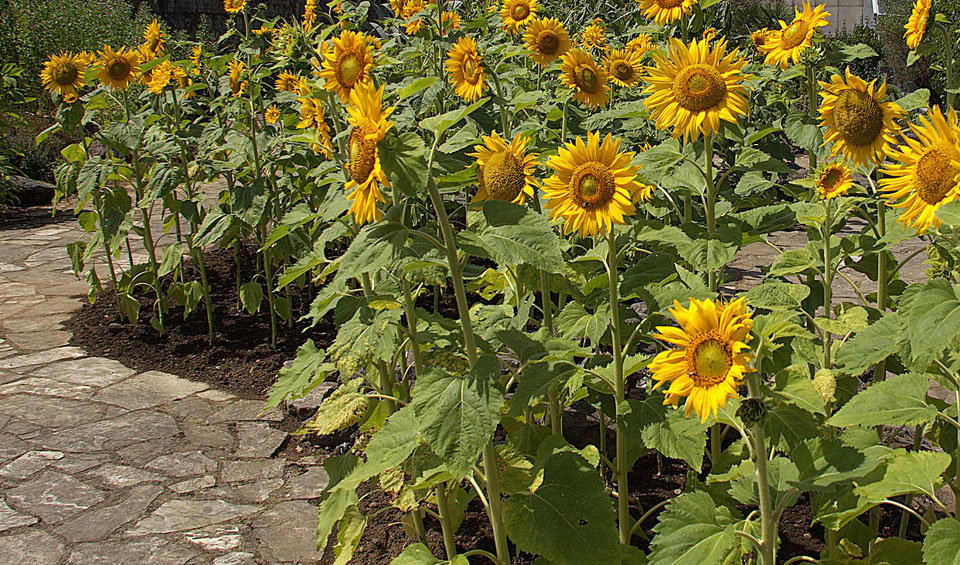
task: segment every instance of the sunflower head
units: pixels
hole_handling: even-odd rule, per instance
[[[163,94],[164,90],[171,82],[175,77],[173,65],[168,60],[164,60],[152,69],[150,73],[147,85],[150,91],[159,96]]]
[[[493,135],[482,137],[483,145],[474,146],[475,152],[467,155],[477,158],[479,190],[473,201],[500,200],[522,205],[527,197],[533,197],[538,184],[533,174],[535,170],[537,153],[525,154],[525,150],[528,140],[519,134],[509,144],[494,131]]]
[[[841,163],[833,163],[825,166],[819,171],[816,181],[816,185],[820,194],[822,199],[826,200],[845,195],[853,187],[853,179],[850,169],[845,165]]]
[[[44,64],[40,77],[46,89],[52,92],[57,92],[64,102],[71,103],[77,101],[77,91],[84,86],[84,73],[88,65],[86,57],[68,52],[62,52],[51,56]]]
[[[628,41],[625,47],[626,50],[636,53],[642,57],[644,55],[655,48],[655,46],[650,35],[645,33],[641,33],[636,37]]]
[[[504,26],[512,33],[516,33],[532,21],[536,16],[538,9],[538,4],[537,0],[504,0],[501,8],[500,13]]]
[[[903,37],[906,39],[907,46],[912,50],[916,50],[924,36],[929,20],[929,14],[932,4],[932,0],[916,0],[913,6],[912,12],[905,26],[905,32]]]
[[[540,66],[544,66],[560,57],[570,49],[571,41],[568,33],[561,22],[554,18],[542,19],[536,18],[531,21],[526,30],[523,39],[527,46],[531,56]]]
[[[746,309],[742,298],[729,303],[690,298],[690,308],[685,308],[675,301],[670,311],[681,327],[659,326],[654,337],[677,347],[658,354],[650,364],[649,368],[656,383],[654,389],[668,383],[664,403],[677,407],[680,398],[686,397],[685,416],[695,410],[703,422],[720,407],[725,406],[727,399],[738,397],[737,388],[746,373],[754,371],[748,364],[752,356],[747,345],[752,327],[751,315]]]
[[[655,20],[658,25],[663,26],[671,23],[692,12],[693,7],[697,4],[699,0],[638,0],[642,12],[645,17]]]
[[[144,61],[163,56],[164,54],[165,33],[163,32],[157,19],[153,19],[144,32],[144,41],[141,47],[141,51],[145,51],[150,54],[149,59],[144,58]]]
[[[795,19],[789,24],[780,19],[781,29],[769,32],[762,49],[766,56],[765,62],[769,65],[777,65],[785,70],[790,60],[795,63],[799,62],[803,52],[812,45],[814,35],[820,27],[830,25],[826,18],[830,15],[822,4],[811,9],[809,0],[805,0],[803,4],[803,11],[795,7]]]
[[[191,74],[198,75],[201,73],[203,50],[202,45],[197,44],[192,49],[191,63],[192,61],[193,66],[191,70]]]
[[[624,49],[621,50],[615,49],[610,51],[604,61],[610,80],[615,84],[622,87],[629,87],[638,83],[643,69],[641,56],[635,52]]]
[[[275,83],[276,90],[283,92],[299,93],[301,90],[302,78],[288,71],[282,71],[278,76]]]
[[[346,198],[353,200],[350,211],[358,225],[382,219],[382,213],[377,207],[377,202],[386,202],[379,186],[391,186],[380,161],[377,144],[385,137],[386,133],[393,125],[387,118],[394,108],[382,109],[383,86],[376,90],[369,86],[364,85],[351,92],[348,121],[352,126],[348,140],[349,154],[348,170],[351,177],[344,188],[351,192]]]
[[[468,36],[461,36],[457,41],[453,48],[448,51],[445,66],[452,82],[456,87],[456,93],[466,100],[471,101],[480,97],[486,86],[485,80],[486,76],[477,48],[475,40]]]
[[[371,73],[374,67],[373,48],[367,42],[366,35],[345,29],[338,38],[334,39],[332,49],[325,50],[319,76],[325,79],[325,89],[329,91],[335,91],[343,102],[349,101],[351,91],[358,86],[369,83]]]
[[[764,49],[767,43],[770,39],[769,35],[770,33],[767,28],[762,28],[751,33],[751,40],[754,47],[759,53],[765,53]]]
[[[461,29],[461,18],[457,12],[449,11],[443,11],[441,14],[441,19],[443,34],[446,34]]]
[[[606,34],[606,23],[600,18],[596,18],[581,32],[580,39],[580,44],[589,49],[597,49],[602,50],[606,49],[607,45],[605,34]]]
[[[306,30],[311,30],[314,26],[316,22],[316,0],[307,0],[305,4],[303,18],[303,28]]]
[[[608,76],[606,70],[597,64],[590,53],[582,49],[571,49],[564,54],[561,69],[561,81],[574,91],[574,97],[579,103],[594,108],[606,105],[609,100],[608,93]]]
[[[246,66],[241,62],[235,59],[228,63],[229,73],[229,83],[232,94],[236,97],[241,97],[245,91],[247,86],[247,81],[241,80]]]
[[[115,52],[110,45],[106,45],[103,51],[99,51],[101,70],[97,78],[113,90],[126,90],[139,72],[139,53],[135,51],[127,51],[123,48]]]
[[[229,13],[235,14],[243,11],[246,5],[246,0],[224,0],[224,9]]]

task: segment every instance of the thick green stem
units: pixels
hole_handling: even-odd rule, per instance
[[[953,88],[953,71],[955,44],[948,29],[941,22],[934,22],[933,27],[937,29],[941,34],[947,51],[945,60],[946,82],[947,107],[953,107],[955,98],[955,94],[949,91]]]
[[[706,193],[705,204],[707,231],[708,242],[714,238],[716,230],[716,187],[713,176],[713,138],[712,134],[705,135],[705,159],[704,176],[706,184]],[[717,292],[719,283],[717,272],[710,269],[708,272],[708,283],[711,292]]]
[[[161,296],[160,279],[158,275],[159,269],[151,227],[151,215],[148,207],[142,202],[144,193],[143,188],[143,175],[140,164],[138,150],[134,149],[133,155],[135,176],[136,180],[135,187],[143,228],[143,242],[149,258],[154,279],[154,288],[157,300],[157,314],[161,336],[165,333],[163,300]]]
[[[767,465],[768,457],[762,421],[753,425],[750,434],[754,447],[752,454],[754,458],[759,495],[761,522],[760,565],[776,565],[776,549],[778,534],[778,522],[771,495]],[[760,391],[758,378],[755,374],[751,374],[746,378],[750,396],[754,398],[758,398]]]
[[[271,347],[276,348],[277,338],[277,331],[275,311],[275,297],[273,287],[273,274],[271,262],[268,249],[264,248],[263,253],[263,257],[268,300],[268,305],[271,330]],[[264,226],[263,233],[263,238],[266,242],[266,229]]]
[[[822,230],[824,261],[824,315],[830,320],[833,314],[832,305],[833,262],[830,242],[833,222],[831,199],[824,200],[825,212],[825,220]],[[832,333],[824,328],[824,337],[823,368],[828,370],[832,369]]]
[[[808,93],[808,99],[809,105],[808,110],[811,117],[816,117],[818,108],[817,103],[817,85],[814,65],[808,64],[807,67]],[[817,164],[818,160],[815,152],[815,148],[810,148],[808,151],[809,164],[808,169],[808,176],[812,177],[817,168]]]
[[[501,121],[501,125],[504,137],[508,141],[512,138],[512,134],[509,115],[501,84],[498,76],[497,69],[493,68],[490,73],[493,79],[498,99],[500,109]]]
[[[553,434],[562,436],[562,408],[556,391],[552,390],[548,391],[550,423],[551,425],[551,430]]]
[[[414,375],[419,376],[423,370],[423,364],[422,355],[417,327],[417,319],[414,302],[409,282],[404,275],[401,279],[401,286],[404,297],[404,306],[408,331],[410,339],[410,348],[413,359],[414,367]],[[405,378],[403,384],[403,394],[405,399],[409,399],[409,380]]]
[[[437,486],[436,495],[446,556],[448,561],[453,559],[457,553],[454,535],[455,533],[453,525],[450,518],[450,512],[448,504],[446,489],[446,482]]]
[[[614,390],[618,416],[625,399],[625,381],[623,371],[623,353],[621,343],[619,312],[619,294],[617,269],[618,255],[614,230],[612,225],[607,234],[608,250],[607,268],[611,317],[612,350],[614,361]],[[619,542],[624,545],[629,545],[632,526],[629,508],[628,468],[626,464],[627,441],[621,428],[618,424],[616,438],[616,474],[618,493],[618,516]]]

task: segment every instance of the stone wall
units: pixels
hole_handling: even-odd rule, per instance
[[[808,0],[813,5],[824,3],[826,10],[832,15],[828,18],[832,26],[824,32],[828,35],[843,29],[850,30],[861,24],[872,26],[875,18],[876,8],[874,0]],[[801,9],[805,0],[787,0],[787,4],[792,4]]]
[[[219,34],[227,30],[228,23],[235,17],[225,12],[223,0],[140,0],[140,3],[145,3],[172,28],[192,32],[196,30],[201,20],[205,16],[211,23],[214,31]],[[302,15],[304,7],[304,0],[270,0],[261,2],[267,6],[265,14],[270,18],[280,16],[286,19],[298,18]],[[318,11],[325,10],[325,2],[321,0],[318,4]]]

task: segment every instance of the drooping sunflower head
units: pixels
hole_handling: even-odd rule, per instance
[[[113,90],[126,90],[139,72],[139,53],[135,51],[127,51],[123,48],[115,52],[110,45],[106,45],[103,51],[99,51],[101,70],[97,78]]]
[[[278,109],[275,105],[271,105],[265,112],[264,116],[266,123],[274,124],[278,121],[280,117],[280,113]]]
[[[504,0],[500,10],[500,14],[505,28],[511,32],[516,33],[532,21],[536,16],[538,9],[538,4],[537,0]]]
[[[909,124],[916,137],[904,137],[904,143],[889,154],[897,163],[883,167],[884,177],[880,181],[880,187],[890,206],[905,209],[898,220],[907,227],[912,227],[920,234],[941,224],[941,220],[935,216],[939,207],[960,197],[960,128],[955,110],[951,107],[946,118],[937,106],[929,112],[929,118],[921,116],[919,125]]]
[[[663,26],[678,20],[685,15],[691,13],[693,6],[697,4],[699,0],[637,0],[641,4],[640,8],[644,16],[655,20],[658,25]]]
[[[580,137],[560,148],[557,156],[551,158],[548,164],[556,173],[544,182],[544,190],[551,218],[564,220],[564,232],[576,231],[583,237],[604,233],[615,223],[625,224],[624,218],[635,214],[634,194],[642,188],[636,177],[637,167],[630,165],[634,152],[620,152],[621,141],[608,134],[601,143],[598,132],[588,133],[586,142]]]
[[[751,33],[750,38],[755,49],[760,53],[765,53],[764,49],[766,45],[770,40],[770,31],[766,28],[762,28]]]
[[[306,30],[311,30],[314,26],[316,22],[316,0],[307,0],[305,4],[303,18],[303,28]]]
[[[404,18],[404,11],[407,0],[389,0],[390,7],[393,12],[395,18]]]
[[[69,52],[62,52],[51,56],[44,64],[44,68],[39,75],[46,89],[52,92],[57,92],[64,102],[71,103],[77,101],[77,91],[84,86],[84,73],[87,67],[86,58]]]
[[[633,52],[641,56],[641,57],[655,48],[655,46],[650,35],[645,33],[641,33],[636,37],[628,41],[625,47],[626,50]]]
[[[917,49],[925,34],[929,19],[929,14],[932,4],[932,0],[916,0],[913,6],[912,13],[904,27],[905,29],[904,37],[907,45],[911,50]]]
[[[352,192],[346,197],[353,201],[350,211],[358,225],[382,219],[382,213],[377,207],[377,202],[386,202],[379,186],[390,186],[389,180],[381,166],[377,145],[394,123],[386,119],[395,108],[382,109],[383,86],[376,90],[369,86],[364,85],[351,92],[350,104],[347,109],[349,114],[348,121],[352,126],[349,138],[349,161],[348,166],[350,178],[344,189]]]
[[[235,14],[243,11],[246,5],[246,0],[224,0],[224,7],[227,12]]]
[[[164,55],[165,32],[164,34],[157,19],[153,19],[144,32],[144,41],[141,47],[141,51],[146,50],[150,55],[149,59],[160,57]],[[145,58],[143,60],[149,60]]]
[[[538,184],[534,176],[537,153],[524,154],[529,140],[518,133],[509,144],[495,132],[491,135],[482,137],[483,145],[474,146],[475,152],[467,155],[477,158],[478,167],[478,179],[479,189],[472,201],[497,200],[511,202],[522,205],[527,197],[533,197]]]
[[[486,74],[474,39],[467,36],[461,36],[457,41],[453,48],[447,52],[448,57],[445,64],[446,70],[450,76],[451,82],[455,85],[457,94],[468,101],[473,101],[481,96],[486,86]]]
[[[606,23],[600,18],[596,18],[580,33],[580,44],[589,49],[596,49],[603,50],[607,48],[606,33]]]
[[[727,303],[690,298],[690,308],[685,308],[675,301],[670,311],[681,327],[659,326],[654,337],[677,347],[659,353],[649,365],[656,389],[665,383],[669,383],[663,404],[677,407],[680,398],[686,397],[685,416],[695,410],[703,422],[720,407],[724,407],[728,398],[738,398],[737,389],[745,374],[755,370],[748,365],[752,357],[747,344],[752,326],[751,314],[747,312],[743,298]]]
[[[367,43],[366,36],[362,33],[346,30],[332,42],[334,47],[324,52],[322,65],[318,76],[325,79],[325,90],[330,91],[335,91],[344,103],[349,101],[351,91],[360,85],[368,84],[371,80],[370,76],[374,66],[373,51],[372,46]]]
[[[415,18],[420,12],[426,9],[428,4],[426,0],[407,0],[403,10],[403,16],[407,21],[405,27],[407,35],[416,35],[425,29],[424,18]]]
[[[443,34],[446,34],[461,29],[461,19],[458,13],[453,11],[443,11],[441,14],[441,19]]]
[[[276,80],[275,85],[276,90],[283,92],[300,93],[302,78],[288,71],[281,71]]]
[[[804,0],[803,11],[795,7],[795,19],[789,24],[780,19],[781,29],[770,31],[762,49],[766,56],[765,62],[769,65],[777,65],[785,70],[790,60],[795,63],[799,62],[802,52],[812,45],[814,35],[820,27],[830,25],[826,18],[830,15],[821,4],[812,9],[809,0]]]
[[[561,82],[565,84],[574,90],[574,97],[580,104],[595,108],[606,105],[609,100],[608,93],[608,78],[606,70],[595,62],[591,54],[582,49],[571,49],[564,54],[561,69]]]
[[[604,60],[610,81],[619,86],[624,87],[631,87],[639,82],[643,68],[641,55],[635,52],[624,49],[613,49],[608,52],[608,56]]]
[[[880,164],[892,144],[896,143],[897,133],[900,129],[893,120],[903,115],[903,110],[894,102],[884,102],[886,83],[876,84],[876,80],[867,83],[847,68],[845,78],[834,74],[829,82],[820,81],[822,102],[819,109],[821,126],[827,128],[824,143],[833,143],[831,154],[842,155],[858,165]]]
[[[648,75],[642,77],[649,85],[645,91],[651,95],[644,101],[658,129],[672,129],[672,137],[694,142],[701,133],[706,135],[719,131],[722,122],[737,123],[739,115],[747,115],[749,110],[746,93],[749,88],[745,81],[753,77],[741,72],[747,61],[738,58],[739,52],[726,53],[726,40],[720,39],[712,50],[707,40],[695,40],[687,46],[677,39],[672,39],[668,55],[654,54],[655,66],[647,68]]]
[[[172,80],[176,78],[174,72],[174,68],[169,60],[164,60],[153,68],[150,73],[147,85],[150,91],[159,96],[163,94],[165,88],[170,85]]]
[[[329,126],[325,121],[325,113],[321,99],[310,97],[299,98],[301,105],[301,121],[295,126],[299,129],[316,129],[319,140],[319,143],[313,144],[312,148],[315,153],[322,153],[328,160],[332,155],[331,149],[332,145]]]
[[[832,163],[823,167],[817,175],[816,184],[822,199],[826,200],[845,195],[853,186],[853,178],[850,170],[844,163]]]
[[[557,59],[569,50],[571,46],[569,34],[560,21],[554,18],[543,19],[537,18],[530,22],[523,37],[531,56],[540,66],[544,66]]]
[[[229,73],[229,83],[232,94],[236,97],[241,97],[245,91],[247,86],[247,81],[241,80],[246,66],[240,61],[234,59],[228,63]]]

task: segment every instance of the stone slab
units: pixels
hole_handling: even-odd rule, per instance
[[[162,486],[156,485],[142,485],[131,488],[125,499],[117,504],[90,510],[56,528],[55,532],[72,542],[90,542],[104,539],[123,525],[136,519],[164,490]]]
[[[281,562],[316,563],[322,558],[322,553],[316,550],[316,507],[304,501],[289,501],[280,503],[261,514],[252,524],[255,536],[258,540],[260,553],[264,560],[270,563]]]
[[[315,467],[302,474],[289,480],[281,495],[282,499],[310,499],[319,497],[323,492],[329,483],[329,477],[326,471],[321,467]]]
[[[140,520],[133,529],[126,532],[126,536],[136,536],[193,530],[247,516],[254,514],[262,510],[261,506],[232,504],[222,500],[171,500],[163,504],[148,516]]]
[[[131,410],[145,409],[177,400],[209,388],[205,384],[187,380],[170,374],[157,371],[149,371],[129,378],[119,383],[103,389],[93,397],[94,400],[119,406]]]
[[[71,317],[67,314],[52,314],[38,315],[32,309],[26,312],[30,317],[7,318],[0,325],[5,331],[13,333],[34,332],[57,330],[62,328],[62,323]]]
[[[0,499],[0,532],[15,528],[34,524],[39,521],[36,517],[20,513],[14,510]]]
[[[199,451],[181,452],[161,456],[153,460],[145,466],[149,469],[159,471],[167,475],[177,477],[188,477],[216,472],[217,463]]]
[[[87,399],[97,390],[90,386],[63,382],[47,378],[37,377],[28,377],[0,386],[0,396],[24,393],[42,396],[53,396],[74,399]]]
[[[286,432],[272,428],[267,422],[253,422],[245,421],[237,423],[237,434],[240,441],[235,456],[243,458],[265,458],[270,457],[277,451],[288,436]]]
[[[233,487],[238,499],[244,502],[251,503],[262,503],[269,499],[272,494],[282,487],[284,483],[283,479],[277,478],[266,479],[250,483],[241,484]]]
[[[38,565],[56,565],[64,554],[65,549],[64,544],[51,535],[41,530],[33,529],[21,533],[0,538],[0,554],[5,564]]]
[[[45,366],[32,372],[31,375],[49,377],[65,382],[96,387],[104,387],[117,383],[134,374],[133,370],[126,367],[117,361],[98,357],[88,357],[79,359],[62,361]]]
[[[234,436],[229,432],[225,426],[206,425],[202,425],[190,423],[181,423],[180,427],[184,435],[189,443],[195,446],[202,447],[214,447],[228,449],[232,449],[235,442]]]
[[[83,357],[84,355],[80,348],[74,347],[57,347],[57,348],[21,355],[10,357],[0,360],[0,369],[11,369],[51,363],[62,360]]]
[[[0,413],[47,428],[58,429],[71,428],[116,416],[125,411],[116,407],[87,401],[55,397],[48,397],[29,394],[17,394],[8,396],[0,404]]]
[[[64,330],[47,330],[43,331],[7,333],[6,336],[10,343],[23,352],[40,352],[54,348],[61,348],[67,346],[72,336],[71,332]]]
[[[28,444],[12,433],[2,433],[0,436],[0,462],[12,459],[21,455],[30,449]]]
[[[208,423],[229,423],[233,422],[257,420],[279,422],[283,420],[283,416],[278,409],[271,409],[261,416],[260,413],[263,409],[264,403],[258,400],[238,400],[227,405],[212,414],[208,420]]]
[[[48,470],[38,478],[8,491],[6,495],[8,504],[18,510],[38,517],[48,524],[57,524],[80,513],[104,500],[104,492],[63,473]]]
[[[151,537],[119,541],[84,543],[75,546],[67,563],[73,565],[108,564],[126,564],[143,565],[149,564],[164,565],[181,565],[187,563],[196,556],[196,552],[186,548],[170,540],[159,537]]]
[[[44,469],[56,461],[64,457],[63,452],[55,451],[29,451],[0,468],[0,477],[11,479],[23,480]]]
[[[164,439],[178,434],[179,430],[173,418],[166,414],[149,411],[139,411],[125,414],[116,418],[101,421],[54,433],[47,443],[49,448],[69,452],[94,452],[112,448],[118,448],[141,442]]]
[[[221,473],[221,480],[228,483],[251,481],[272,478],[279,478],[283,476],[285,464],[285,460],[281,459],[268,459],[264,460],[239,461],[233,460],[224,461]]]
[[[181,495],[212,487],[217,483],[213,475],[205,475],[203,476],[185,480],[178,483],[173,484],[168,487],[173,491]]]
[[[241,531],[239,527],[235,525],[216,525],[184,533],[185,539],[191,543],[209,552],[217,552],[230,551],[239,547],[242,541]]]
[[[137,485],[146,482],[156,482],[164,480],[166,478],[159,473],[130,466],[120,465],[109,463],[101,466],[87,474],[87,477],[94,478],[111,488],[120,488]]]
[[[257,562],[254,558],[254,554],[247,552],[233,552],[218,557],[213,560],[212,565],[257,565]]]

